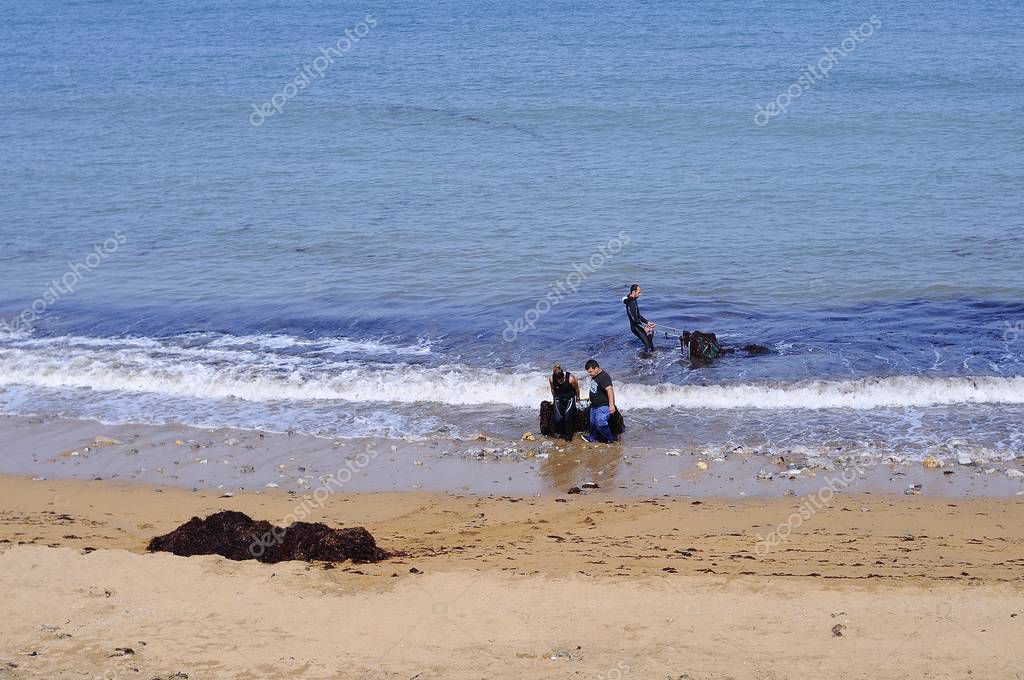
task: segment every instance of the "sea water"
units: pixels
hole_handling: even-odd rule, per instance
[[[1024,165],[1024,68],[1018,58],[1024,6],[1014,2],[905,2],[898,6],[799,2],[223,2],[0,2],[3,110],[0,137],[0,408],[8,413],[299,431],[331,436],[456,437],[484,431],[511,436],[533,428],[551,367],[557,361],[587,383],[582,364],[594,357],[612,374],[633,442],[720,451],[742,446],[768,452],[796,449],[1008,459],[1024,453]],[[675,338],[682,329],[714,331],[725,345],[765,344],[765,356],[727,355],[706,368],[693,368]],[[622,299],[631,283],[642,284],[641,312],[660,324],[653,356],[629,333]]]

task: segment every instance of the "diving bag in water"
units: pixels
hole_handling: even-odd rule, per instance
[[[541,402],[539,413],[539,428],[542,435],[547,436],[559,436],[556,425],[554,415],[554,407],[552,402],[546,400]],[[575,431],[580,432],[587,432],[589,429],[589,422],[590,406],[583,408],[578,401],[575,411],[576,418],[575,427]]]
[[[555,436],[554,425],[554,410],[553,403],[545,400],[541,402],[539,413],[539,429],[541,434],[545,436]]]
[[[718,342],[715,334],[696,331],[690,334],[688,346],[688,351],[691,361],[698,363],[708,363],[714,360],[721,352],[721,347]]]
[[[590,406],[582,407],[581,408],[578,403],[576,411],[576,432],[589,432]]]
[[[624,420],[620,410],[617,408],[615,413],[609,415],[608,424],[612,433],[617,436],[621,435],[625,430]]]

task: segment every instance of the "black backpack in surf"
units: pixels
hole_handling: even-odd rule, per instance
[[[718,343],[716,335],[712,333],[703,333],[699,331],[694,331],[683,336],[691,361],[695,363],[709,363],[719,356],[722,352],[722,346]]]

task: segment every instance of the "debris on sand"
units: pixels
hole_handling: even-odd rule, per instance
[[[296,522],[286,528],[276,527],[265,521],[255,521],[243,513],[234,511],[221,511],[203,519],[195,517],[168,534],[152,538],[147,550],[169,552],[181,556],[207,555],[216,554],[232,560],[256,560],[266,563],[274,563],[291,560],[338,562],[349,560],[357,562],[377,562],[389,557],[388,553],[378,548],[373,537],[364,527],[333,529],[322,523]]]

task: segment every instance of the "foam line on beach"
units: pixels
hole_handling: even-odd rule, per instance
[[[68,343],[51,346],[0,347],[0,385],[51,388],[85,388],[104,392],[153,394],[206,399],[237,399],[256,402],[277,401],[339,401],[373,403],[435,403],[458,406],[494,404],[531,409],[547,396],[542,374],[521,369],[502,372],[454,364],[431,366],[354,361],[282,360],[281,355],[242,352],[226,356],[221,350],[177,348],[172,352],[145,346],[116,345],[104,348]],[[960,377],[895,376],[843,381],[816,380],[785,383],[765,382],[698,386],[694,385],[617,383],[620,403],[634,409],[866,409],[934,406],[971,403],[1024,404],[1024,377],[969,376]]]

